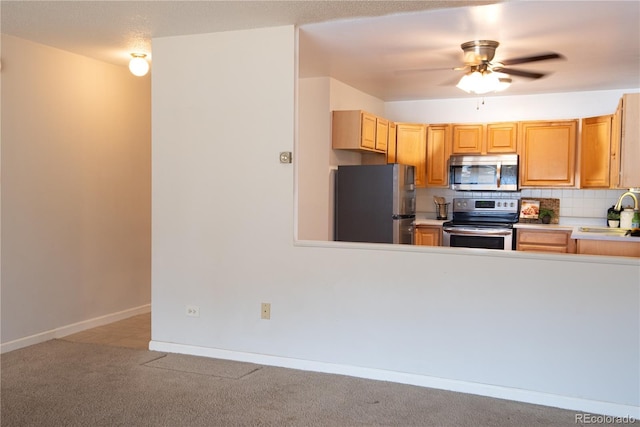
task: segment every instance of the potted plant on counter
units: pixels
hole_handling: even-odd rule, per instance
[[[613,205],[612,207],[608,209],[607,214],[607,218],[608,226],[614,228],[615,228],[619,227],[620,221],[620,211],[616,210],[615,209]]]
[[[554,215],[554,211],[550,209],[546,208],[540,208],[538,216],[542,223],[547,224],[549,224]]]

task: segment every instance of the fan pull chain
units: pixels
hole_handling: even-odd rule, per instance
[[[479,110],[480,109],[480,105],[484,105],[485,104],[485,100],[483,96],[481,103],[478,99],[477,104],[476,110]]]

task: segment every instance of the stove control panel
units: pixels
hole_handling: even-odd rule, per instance
[[[453,198],[453,212],[485,212],[508,213],[517,213],[519,210],[519,199],[490,199],[468,198]]]

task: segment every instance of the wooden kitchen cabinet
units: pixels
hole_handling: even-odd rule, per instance
[[[344,111],[333,111],[332,120],[332,148],[370,152],[386,153],[388,138],[388,120],[387,123],[387,132],[380,132],[384,139],[378,143],[377,138],[379,131],[378,124],[378,117],[365,111],[359,110],[346,110]]]
[[[511,122],[507,123],[491,123],[486,125],[486,154],[498,154],[517,153],[517,123]]]
[[[488,124],[480,124],[452,125],[453,138],[451,154],[496,154],[517,153],[517,123],[490,123]]]
[[[393,163],[393,161],[390,161],[391,158],[396,159],[396,123],[391,121],[389,123],[388,141],[387,150],[387,163]]]
[[[571,187],[575,185],[576,146],[577,145],[576,132],[578,120],[565,120],[563,121],[544,122],[536,121],[519,123],[518,136],[519,140],[520,168],[520,183],[522,187]]]
[[[625,94],[621,99],[613,118],[612,133],[611,156],[610,185],[613,188],[617,188],[626,189],[634,187],[640,187],[640,168],[638,164],[640,157],[640,93]]]
[[[388,162],[406,164],[415,166],[415,173],[416,187],[425,187],[426,183],[426,164],[427,142],[427,126],[423,124],[403,123],[396,123],[396,139],[395,156],[388,156]]]
[[[612,161],[612,131],[613,115],[600,116],[582,119],[581,141],[580,154],[580,188],[610,188],[610,161]]]
[[[577,253],[580,254],[631,257],[640,257],[640,241],[637,242],[633,241],[626,242],[605,240],[595,240],[579,239],[577,242]]]
[[[415,240],[414,244],[422,246],[441,246],[442,242],[442,227],[440,226],[419,225],[415,227]]]
[[[571,238],[572,231],[568,230],[556,230],[528,229],[518,228],[516,233],[517,237],[516,251],[542,252],[561,253],[576,253],[576,240]]]
[[[380,117],[376,117],[376,128],[375,145],[375,149],[386,153],[389,139],[389,120]]]
[[[427,128],[427,136],[426,181],[426,186],[443,187],[448,186],[448,160],[450,155],[451,139],[451,125],[429,125]]]
[[[462,125],[454,124],[452,128],[453,139],[452,144],[452,154],[481,154],[483,149],[484,141],[484,125],[480,124],[472,124]]]

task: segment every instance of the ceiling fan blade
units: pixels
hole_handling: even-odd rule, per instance
[[[547,73],[540,73],[520,70],[504,68],[500,67],[496,67],[492,70],[501,73],[508,74],[510,75],[524,77],[534,79],[538,79],[545,76]]]
[[[394,74],[398,75],[407,74],[424,73],[434,71],[444,71],[457,70],[456,68],[452,67],[442,67],[440,68],[428,68],[410,69],[396,70],[395,69]]]
[[[455,86],[460,80],[461,76],[459,75],[442,82],[437,85],[446,87]]]
[[[564,56],[556,53],[546,53],[548,54],[543,54],[532,56],[516,58],[498,61],[501,64],[507,66],[520,64],[532,62],[548,60],[555,59],[564,59]]]

